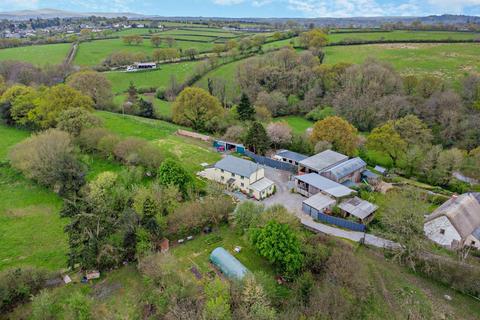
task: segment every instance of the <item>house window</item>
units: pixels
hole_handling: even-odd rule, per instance
[[[244,187],[244,183],[241,183],[241,187]]]
[[[473,246],[477,243],[475,241],[471,241],[471,245]]]
[[[233,172],[232,175],[232,177],[235,177],[236,176]]]
[[[445,229],[440,229],[440,234],[445,235]]]
[[[224,169],[221,169],[221,172],[224,173]]]
[[[221,180],[224,180],[226,178],[223,176],[221,176]]]

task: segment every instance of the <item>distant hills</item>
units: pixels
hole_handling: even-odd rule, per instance
[[[285,22],[290,20],[294,20],[302,24],[308,24],[312,23],[318,26],[328,26],[347,27],[351,26],[360,27],[377,27],[385,23],[395,23],[400,22],[408,24],[418,20],[424,24],[437,24],[441,23],[446,25],[475,23],[480,24],[480,16],[452,15],[436,15],[421,17],[392,17],[388,16],[378,17],[358,17],[336,18],[331,17],[311,18],[254,18],[250,17],[240,18],[214,17],[167,17],[146,15],[128,12],[75,12],[53,9],[39,9],[37,10],[26,10],[6,12],[0,12],[0,19],[15,20],[25,20],[39,18],[47,19],[52,18],[78,18],[92,16],[97,16],[110,18],[119,17],[127,17],[131,19],[138,19],[145,18],[178,21],[183,21],[187,20],[194,21],[221,20],[219,21],[244,21],[260,23],[266,23]]]
[[[77,12],[60,10],[54,9],[47,9],[28,10],[24,10],[7,12],[0,12],[0,19],[15,20],[24,20],[40,18],[42,19],[61,18],[77,18],[93,16],[97,16],[111,18],[119,17],[138,18],[145,17],[140,14],[123,12],[119,13],[93,12]]]

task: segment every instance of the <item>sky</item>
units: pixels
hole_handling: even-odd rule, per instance
[[[151,15],[170,16],[236,17],[304,17],[308,18],[317,17],[400,16],[422,16],[434,14],[453,14],[480,15],[480,0],[333,0],[329,1],[325,0],[0,0],[0,11],[8,11],[28,9],[50,8],[82,12],[133,12]]]

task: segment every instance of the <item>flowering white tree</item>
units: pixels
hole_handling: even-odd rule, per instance
[[[292,131],[290,127],[287,123],[283,122],[273,122],[275,123],[270,123],[267,128],[267,133],[275,148],[282,145],[287,145],[291,143],[292,139]]]

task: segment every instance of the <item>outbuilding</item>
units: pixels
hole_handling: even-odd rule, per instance
[[[237,259],[222,247],[217,247],[219,248],[214,249],[210,255],[210,261],[226,276],[231,279],[242,280],[247,273],[248,273],[248,269]]]
[[[362,172],[366,169],[367,165],[365,161],[358,157],[356,157],[340,163],[329,169],[321,173],[321,175],[329,179],[339,183],[342,183],[346,181],[350,181],[354,183],[359,183],[361,180]]]
[[[326,171],[331,168],[343,162],[348,160],[348,156],[339,153],[331,150],[327,150],[322,152],[311,157],[305,159],[299,162],[299,174],[317,173],[319,174]]]
[[[337,206],[343,211],[346,217],[353,216],[357,218],[359,223],[365,224],[371,221],[373,217],[373,213],[378,209],[378,206],[367,201],[357,197],[353,197],[344,201]]]
[[[301,175],[295,177],[295,184],[296,192],[301,194],[307,197],[310,197],[319,193],[330,196],[336,199],[344,198],[356,193],[356,191],[334,181],[328,179],[318,174],[311,173],[309,174]]]
[[[298,166],[300,162],[308,158],[309,157],[292,151],[286,150],[281,150],[277,152],[273,158],[276,160],[291,164],[296,165]]]
[[[318,213],[324,213],[327,211],[332,210],[336,203],[336,200],[328,196],[319,193],[303,201],[302,206],[302,211],[307,214],[311,216],[315,219],[318,219]]]

